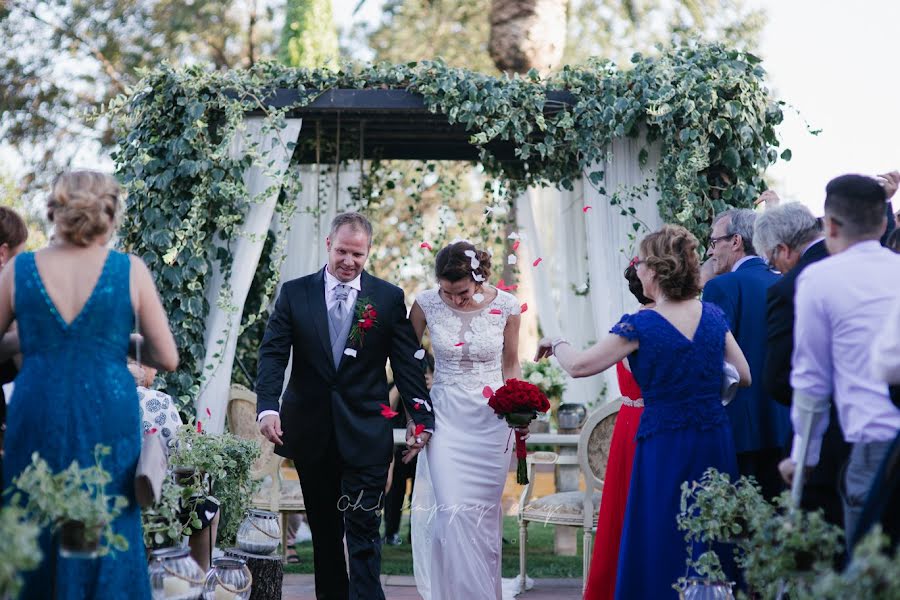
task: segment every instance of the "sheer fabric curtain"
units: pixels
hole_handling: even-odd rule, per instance
[[[249,197],[254,198],[244,218],[240,235],[231,243],[233,266],[228,280],[219,268],[215,267],[205,294],[210,307],[204,339],[206,354],[202,372],[207,380],[201,384],[201,392],[197,399],[197,414],[203,423],[204,429],[213,433],[220,433],[224,428],[226,406],[229,392],[238,331],[243,309],[252,279],[257,267],[266,235],[272,221],[281,181],[287,172],[292,153],[287,144],[297,140],[302,125],[302,119],[287,119],[287,127],[278,131],[265,130],[263,117],[247,117],[244,122],[244,129],[234,137],[230,151],[232,157],[242,157],[252,145],[267,153],[244,172],[243,178]],[[257,198],[273,184],[278,184],[268,196]]]

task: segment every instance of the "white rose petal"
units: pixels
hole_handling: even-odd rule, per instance
[[[425,356],[426,353],[424,349],[419,349],[414,353],[414,357],[419,360],[422,360]]]
[[[514,255],[509,255],[507,260],[509,265],[515,265],[517,262],[517,256],[513,254]]]
[[[356,358],[355,357],[357,356],[357,352],[355,349],[351,348],[347,348],[344,350],[344,354],[348,356]]]
[[[472,296],[472,298],[476,303],[480,303],[485,299],[484,295],[480,293],[477,293]]]
[[[474,280],[477,282],[484,282],[486,278],[482,275],[478,273],[473,271],[472,275]]]
[[[472,250],[466,250],[465,252],[464,250],[464,255],[473,258],[476,256],[475,252]]]
[[[480,265],[479,259],[472,257],[470,263],[472,269],[478,269]]]

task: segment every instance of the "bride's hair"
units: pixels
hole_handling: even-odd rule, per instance
[[[440,250],[436,257],[435,272],[437,279],[452,282],[456,282],[468,277],[473,279],[479,285],[490,280],[491,258],[487,252],[479,250],[469,242],[461,241],[449,245]],[[474,257],[478,262],[478,267],[473,269],[471,263],[473,257],[465,252],[474,253]]]

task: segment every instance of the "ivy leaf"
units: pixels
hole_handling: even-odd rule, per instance
[[[790,161],[792,157],[792,152],[790,149],[786,149],[781,153],[780,157],[786,161]]]
[[[735,171],[739,168],[741,161],[739,153],[734,147],[727,147],[723,154],[722,164],[730,170]]]

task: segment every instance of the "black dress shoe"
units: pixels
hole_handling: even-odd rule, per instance
[[[399,533],[396,533],[391,535],[384,538],[384,544],[392,546],[402,545],[403,541]]]

